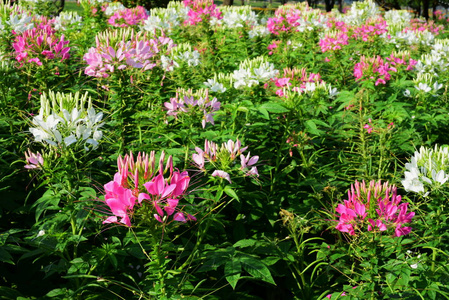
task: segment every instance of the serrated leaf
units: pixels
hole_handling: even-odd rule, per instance
[[[226,279],[232,287],[234,290],[235,288],[237,283],[240,278],[241,274],[241,263],[238,261],[234,260],[230,260],[226,262],[225,267],[225,273]]]

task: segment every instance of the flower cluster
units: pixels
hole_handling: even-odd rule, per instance
[[[258,162],[259,156],[250,156],[250,151],[246,156],[242,153],[247,150],[248,147],[242,147],[241,143],[238,139],[235,143],[233,140],[229,140],[221,145],[220,148],[216,143],[206,140],[205,141],[204,150],[198,147],[195,147],[196,152],[192,156],[193,161],[200,170],[206,171],[206,163],[208,162],[215,168],[219,167],[221,169],[216,169],[210,174],[214,177],[220,177],[227,180],[230,183],[232,183],[230,174],[228,173],[231,171],[236,159],[240,156],[240,166],[239,170],[244,172],[245,176],[258,176],[258,171],[256,166],[253,166]]]
[[[205,22],[209,23],[213,19],[218,20],[222,19],[222,14],[220,10],[216,6],[213,2],[213,0],[183,0],[184,6],[191,8],[188,12],[188,18],[184,23],[191,25],[195,25],[199,23]]]
[[[150,10],[150,15],[143,23],[140,29],[148,31],[152,33],[156,33],[163,32],[169,34],[175,29],[180,27],[183,22],[188,19],[188,13],[190,9],[186,7],[180,2],[174,1],[170,1],[167,8],[155,8]]]
[[[354,32],[352,36],[357,39],[360,39],[366,42],[368,41],[372,42],[374,37],[383,35],[384,34],[388,32],[387,28],[388,26],[386,21],[382,18],[377,18],[375,19],[370,19],[365,22],[365,24],[363,24],[357,27],[353,28],[353,32]]]
[[[258,19],[256,13],[252,10],[251,6],[221,6],[220,10],[223,16],[219,21],[217,18],[216,24],[224,29],[237,28],[251,28],[254,26],[258,25]]]
[[[144,7],[140,6],[136,6],[136,7],[128,9],[119,10],[115,11],[113,15],[108,19],[108,23],[115,27],[127,27],[132,26],[139,25],[143,24],[144,20],[148,18],[148,11]]]
[[[211,100],[209,97],[208,89],[200,89],[194,93],[191,89],[187,90],[179,88],[176,93],[176,95],[174,98],[170,98],[170,102],[165,102],[164,106],[168,109],[167,114],[176,118],[181,114],[186,115],[194,116],[198,114],[202,114],[202,127],[205,129],[206,123],[210,123],[214,126],[214,118],[215,112],[219,110],[221,104],[215,97]]]
[[[144,71],[149,70],[157,66],[162,55],[167,54],[174,45],[172,39],[165,37],[151,38],[145,33],[135,33],[133,30],[127,29],[118,30],[106,32],[102,34],[98,34],[96,38],[96,47],[90,48],[88,52],[84,55],[84,59],[89,66],[84,70],[86,75],[102,78],[106,78],[116,71],[140,69]]]
[[[258,57],[251,60],[248,59],[240,63],[239,70],[235,70],[232,75],[233,82],[234,84],[234,88],[239,89],[259,85],[259,83],[264,83],[272,79],[277,75],[279,71],[275,69],[273,64],[266,61],[265,57]]]
[[[114,180],[104,185],[105,195],[105,202],[111,211],[113,215],[105,219],[102,223],[121,223],[131,228],[131,219],[134,215],[139,207],[143,210],[155,211],[153,215],[157,221],[162,223],[167,222],[171,215],[174,221],[184,222],[197,219],[189,214],[184,214],[178,204],[180,199],[184,196],[189,185],[190,179],[186,171],[182,172],[173,170],[173,161],[171,155],[168,159],[164,171],[165,152],[161,154],[158,165],[156,165],[155,152],[153,151],[149,154],[139,152],[135,161],[132,152],[124,157],[119,156],[117,161],[118,171],[114,176]],[[168,171],[168,176],[164,176]]]
[[[390,65],[390,63],[384,61],[380,56],[372,57],[368,57],[362,56],[359,63],[356,64],[354,68],[354,75],[356,78],[356,80],[360,80],[362,81],[366,80],[371,79],[375,80],[375,85],[384,84],[391,79],[391,74],[388,72],[397,72],[396,68]]]
[[[174,66],[179,66],[179,63],[182,62],[186,63],[189,67],[194,67],[199,65],[200,63],[200,54],[197,50],[193,50],[191,45],[188,43],[181,43],[183,44],[179,44],[171,49],[171,58],[172,58],[174,62]]]
[[[277,77],[272,79],[272,83],[274,83],[276,90],[275,94],[281,97],[285,97],[292,92],[296,94],[313,93],[318,90],[323,90],[326,92],[328,92],[331,97],[336,95],[337,93],[336,89],[333,89],[322,80],[320,74],[311,73],[307,73],[307,70],[304,68],[284,68],[284,77]]]
[[[356,181],[348,192],[348,199],[342,204],[338,204],[336,211],[339,215],[338,225],[336,227],[337,230],[348,233],[350,235],[356,235],[364,230],[378,232],[393,230],[396,237],[409,234],[413,228],[403,225],[410,222],[415,214],[414,212],[408,212],[408,203],[401,203],[402,197],[398,195],[396,186],[391,185],[387,182],[383,183],[373,180],[367,185],[364,181],[360,182]]]
[[[49,59],[58,59],[61,61],[68,59],[70,56],[69,51],[71,47],[67,47],[70,41],[64,41],[64,34],[59,38],[56,36],[55,31],[50,24],[42,25],[37,28],[30,29],[25,31],[21,34],[16,35],[13,44],[13,46],[16,52],[16,60],[21,63],[21,67],[25,63],[34,63],[39,66],[42,65],[42,60]]]
[[[64,31],[71,28],[76,28],[81,26],[82,24],[82,17],[77,14],[76,12],[68,12],[62,11],[54,20],[53,25],[56,30],[60,30]]]
[[[56,93],[49,91],[48,97],[44,92],[41,96],[41,107],[38,115],[32,118],[32,126],[29,130],[33,135],[36,142],[38,142],[56,147],[68,147],[80,143],[84,144],[84,148],[87,152],[91,146],[93,150],[98,147],[99,141],[102,137],[102,131],[99,130],[103,124],[101,122],[103,115],[100,111],[98,114],[92,106],[92,101],[88,94],[81,96],[78,92],[74,94],[66,94]],[[85,107],[87,101],[87,110]]]
[[[333,51],[337,50],[342,49],[341,45],[347,45],[348,43],[348,35],[344,32],[334,31],[330,31],[332,32],[327,32],[324,37],[324,38],[320,39],[319,46],[320,46],[323,53],[331,50]]]
[[[440,147],[436,144],[434,149],[428,148],[422,146],[419,150],[415,152],[409,163],[405,164],[404,180],[401,180],[405,190],[421,194],[425,196],[431,191],[439,188],[446,183],[449,178],[448,172],[449,162],[449,151],[448,147]]]

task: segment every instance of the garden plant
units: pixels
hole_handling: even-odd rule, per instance
[[[103,0],[79,0],[83,13],[63,12],[53,17],[45,0],[0,4],[0,299],[449,299],[449,16],[440,10],[426,22],[406,10],[382,11],[373,1],[355,2],[343,12],[311,9],[306,2],[282,5],[274,11],[255,13],[250,6],[218,6],[211,0],[170,1],[166,8],[125,7],[130,4]]]

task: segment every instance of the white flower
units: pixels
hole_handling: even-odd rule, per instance
[[[41,236],[45,235],[45,230],[40,230],[37,235],[37,237],[41,237]]]
[[[430,92],[433,89],[430,87],[425,83],[419,83],[418,86],[415,86],[416,89],[422,91],[426,93]]]
[[[18,15],[11,15],[9,20],[5,22],[11,27],[12,31],[13,30],[18,34],[20,34],[27,30],[34,28],[34,24],[32,22],[32,17],[27,15],[24,13],[19,16],[21,16],[19,19]]]
[[[410,95],[411,95],[409,90],[407,88],[403,93],[404,96],[406,97],[410,97]]]
[[[443,87],[443,84],[438,84],[438,82],[435,82],[433,85],[433,89],[435,92],[439,90]]]
[[[418,267],[418,263],[416,263],[409,266],[413,269],[417,269]]]
[[[206,83],[205,81],[204,84],[213,92],[223,93],[227,90],[226,89],[221,82],[220,84],[213,79],[208,79]]]

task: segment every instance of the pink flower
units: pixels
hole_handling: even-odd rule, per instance
[[[220,177],[227,180],[230,183],[232,183],[230,177],[230,176],[227,172],[220,170],[215,170],[212,174],[213,177]]]
[[[24,167],[27,169],[37,169],[42,167],[44,162],[42,155],[38,152],[33,154],[29,148],[25,153],[25,158],[27,163]]]
[[[366,129],[367,129],[368,134],[371,134],[373,130],[373,127],[371,125],[367,124],[365,124],[363,128]]]
[[[346,232],[350,235],[356,235],[356,230],[362,230],[366,228],[369,231],[377,231],[382,232],[394,230],[394,236],[400,236],[410,233],[412,227],[405,227],[404,224],[411,222],[414,215],[413,212],[407,212],[408,203],[401,203],[402,197],[397,194],[397,188],[393,185],[389,185],[387,182],[383,184],[379,181],[372,180],[367,187],[364,181],[361,183],[357,181],[353,184],[348,192],[348,199],[337,205],[336,212],[340,215],[336,229],[342,232]]]

